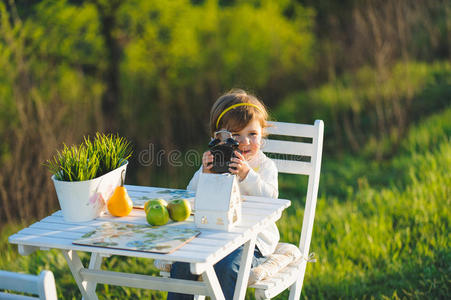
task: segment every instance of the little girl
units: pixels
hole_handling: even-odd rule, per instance
[[[213,138],[218,130],[228,130],[233,134],[233,138],[239,142],[239,151],[235,151],[236,158],[232,158],[228,171],[238,177],[240,192],[244,195],[259,196],[277,198],[278,194],[278,172],[274,162],[267,158],[260,149],[267,125],[268,114],[263,104],[254,96],[249,94],[242,90],[232,90],[217,99],[211,110],[210,117],[210,133]],[[242,246],[217,263],[214,267],[217,276],[226,300],[233,298],[243,246]],[[257,236],[252,267],[261,263],[274,251],[279,239],[279,232],[274,222]],[[195,173],[188,186],[187,190],[196,190],[199,178],[200,172],[211,173],[213,155],[207,150],[203,155],[201,168]],[[171,278],[196,280],[197,276],[190,273],[189,264],[177,262],[172,265],[171,272]],[[192,295],[173,293],[168,293],[168,300],[181,299],[193,299]]]

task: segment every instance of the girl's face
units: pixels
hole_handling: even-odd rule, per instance
[[[257,154],[260,149],[262,136],[262,129],[261,125],[259,121],[254,119],[246,125],[247,126],[240,131],[236,132],[232,132],[233,138],[239,142],[239,149],[247,161],[251,159]]]

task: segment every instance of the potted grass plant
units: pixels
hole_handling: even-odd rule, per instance
[[[108,135],[97,133],[93,139],[85,137],[82,144],[70,146],[64,145],[62,150],[57,152],[55,156],[46,163],[52,174],[52,178],[63,215],[66,221],[75,222],[81,222],[91,220],[102,214],[105,209],[106,202],[113,192],[115,188],[121,184],[121,176],[125,176],[125,172],[132,150],[129,142],[117,135]]]

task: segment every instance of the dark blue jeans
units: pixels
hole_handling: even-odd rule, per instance
[[[217,263],[214,267],[217,276],[226,300],[232,300],[238,275],[241,258],[244,246],[243,245]],[[172,264],[170,275],[171,273],[171,278],[191,280],[198,280],[198,275],[191,274],[190,269],[190,263],[176,262]],[[168,293],[167,300],[191,300],[195,297],[192,295],[176,293]],[[265,259],[257,247],[255,247],[252,263],[252,268],[263,262]]]

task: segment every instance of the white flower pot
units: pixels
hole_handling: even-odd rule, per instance
[[[106,174],[94,179],[83,181],[72,181],[74,182],[56,180],[54,175],[51,177],[54,183],[55,188],[64,219],[69,222],[79,222],[90,221],[103,214],[106,207],[106,202],[111,196],[115,188],[121,184],[121,172],[126,169],[128,162],[120,167]]]

